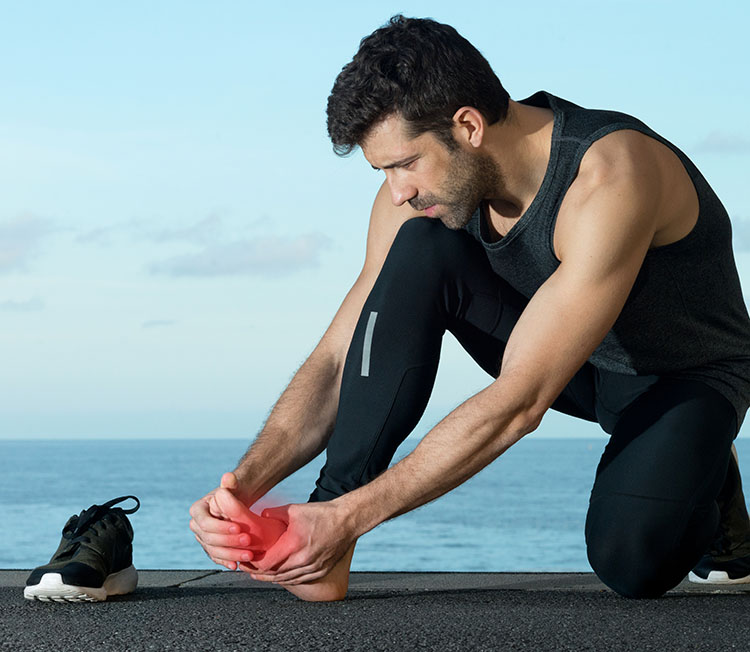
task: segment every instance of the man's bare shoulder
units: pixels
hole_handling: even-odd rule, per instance
[[[654,229],[653,247],[676,241],[688,233],[697,220],[698,200],[693,184],[682,162],[670,148],[652,137],[634,130],[618,130],[594,142],[583,157],[578,173],[561,206],[555,237],[556,252],[580,225],[577,216],[586,215],[585,207],[595,196],[597,202],[606,201],[622,206],[638,204],[652,217]]]
[[[684,194],[688,188],[692,188],[692,182],[682,162],[673,149],[660,141],[644,133],[630,129],[616,131],[606,135],[593,143],[582,159],[575,185],[587,186],[605,184],[617,184],[618,180],[625,178],[637,181],[640,191],[652,193],[657,190],[671,205],[674,197]]]
[[[664,154],[659,150],[665,146],[643,133],[633,130],[617,130],[595,141],[586,152],[581,162],[575,185],[599,185],[603,183],[614,182],[623,175],[650,176],[659,172],[659,163]]]

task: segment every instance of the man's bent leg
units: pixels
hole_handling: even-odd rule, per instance
[[[399,445],[420,419],[431,392],[438,365],[442,336],[445,330],[446,316],[440,287],[442,272],[434,236],[438,228],[424,219],[414,219],[406,222],[399,230],[377,280],[364,306],[350,345],[343,372],[336,423],[326,450],[327,459],[310,499],[314,501],[330,500],[365,484],[386,468]]]
[[[330,500],[367,483],[387,468],[397,448],[417,424],[423,413],[432,390],[437,370],[442,339],[451,316],[467,310],[470,298],[457,284],[450,271],[465,267],[470,277],[475,266],[474,281],[491,299],[487,305],[473,311],[473,317],[486,330],[494,329],[501,320],[502,305],[498,297],[497,280],[487,273],[486,261],[476,257],[475,242],[464,232],[451,232],[440,223],[424,218],[408,220],[399,230],[376,282],[365,304],[354,332],[344,367],[336,423],[326,450],[327,459],[310,499],[314,501]],[[353,547],[327,576],[312,584],[286,587],[293,593],[304,600],[339,600],[346,592]],[[486,366],[499,367],[494,357],[502,354],[502,346],[490,339],[493,349],[486,352]]]
[[[423,414],[433,386],[444,332],[449,329],[481,368],[494,377],[498,375],[506,342],[528,300],[513,289],[491,269],[482,245],[466,232],[450,230],[437,220],[417,218],[405,222],[396,237],[355,329],[344,367],[336,424],[327,447],[327,459],[310,501],[330,500],[367,483],[387,468],[397,448],[416,425]],[[578,373],[552,407],[558,410],[592,421],[596,420],[593,408],[593,368],[587,364]],[[349,556],[344,573],[338,575],[348,581]],[[307,590],[294,589],[295,593],[306,599]]]
[[[695,564],[710,544],[719,520],[719,511],[716,500],[725,478],[737,418],[730,403],[716,391],[700,382],[662,378],[622,410],[598,467],[586,522],[586,537],[589,561],[600,579],[612,589],[627,597],[657,597],[678,584]]]
[[[397,235],[373,289],[364,306],[346,358],[335,428],[327,447],[327,460],[311,497],[312,501],[329,500],[365,484],[387,468],[397,448],[417,424],[423,413],[432,390],[437,370],[443,334],[448,329],[479,365],[494,378],[498,375],[506,341],[528,301],[492,271],[482,246],[468,232],[451,230],[438,221],[427,218],[416,218],[405,222]],[[588,363],[580,371],[552,407],[558,410],[593,421],[593,372]]]
[[[467,232],[450,230],[436,220],[416,218],[406,222],[399,230],[377,280],[365,304],[354,333],[344,368],[336,424],[327,447],[327,460],[310,500],[329,500],[365,484],[387,468],[397,448],[417,424],[423,413],[432,390],[438,366],[443,333],[456,321],[472,320],[478,332],[492,333],[503,320],[503,307],[498,277],[492,273],[481,247]],[[505,343],[488,336],[482,348],[483,365],[489,372],[498,369]]]

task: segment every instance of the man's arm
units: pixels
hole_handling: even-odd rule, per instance
[[[341,305],[324,336],[306,361],[299,369],[275,405],[263,429],[232,473],[224,476],[222,486],[229,488],[248,507],[282,480],[318,455],[325,447],[334,427],[345,357],[359,316],[397,232],[402,223],[416,214],[410,207],[395,208],[390,202],[387,188],[382,188],[374,201],[367,238],[367,253],[362,271]],[[243,549],[241,554],[247,554],[248,536],[239,532],[239,528],[224,517],[214,500],[215,489],[192,505],[190,512],[192,517],[190,528],[214,562],[231,567],[242,558],[237,551]]]
[[[466,401],[428,433],[412,453],[372,482],[331,502],[328,506],[289,506],[289,529],[258,566],[265,571],[253,576],[292,585],[322,577],[330,566],[331,550],[346,550],[352,541],[385,520],[425,504],[464,482],[538,425],[544,413],[612,327],[627,298],[654,235],[661,194],[658,170],[646,162],[624,167],[621,162],[610,172],[583,179],[565,210],[576,211],[574,237],[560,243],[561,265],[533,296],[514,329],[506,348],[499,377],[488,387]],[[334,544],[325,537],[342,539]]]
[[[315,350],[300,368],[274,407],[262,431],[241,460],[234,472],[245,495],[248,506],[324,450],[334,428],[345,358],[363,306],[373,286],[397,232],[403,222],[417,214],[410,206],[396,208],[392,204],[384,183],[374,202],[368,232],[365,263],[360,274]]]

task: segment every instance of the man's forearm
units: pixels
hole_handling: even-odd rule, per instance
[[[416,508],[446,493],[474,475],[527,433],[535,429],[539,421],[532,407],[525,404],[521,396],[498,403],[503,397],[493,385],[469,399],[453,411],[428,433],[412,453],[370,483],[337,499],[357,537],[386,520]]]
[[[273,408],[261,432],[240,461],[235,471],[246,497],[256,500],[283,479],[317,456],[324,449],[333,429],[335,421],[341,382],[341,363],[336,356],[319,346],[299,369]]]

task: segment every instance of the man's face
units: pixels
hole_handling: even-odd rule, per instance
[[[416,210],[421,211],[429,217],[438,218],[450,229],[459,229],[465,226],[482,200],[492,195],[499,185],[501,176],[493,160],[485,155],[467,152],[458,146],[451,150],[433,134],[428,132],[411,139],[406,133],[403,119],[392,115],[375,126],[362,146],[365,157],[374,168],[384,170],[391,193],[393,204],[399,206],[407,202]]]

